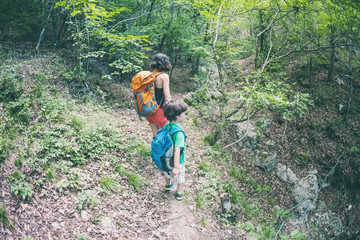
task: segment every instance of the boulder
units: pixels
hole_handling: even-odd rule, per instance
[[[293,184],[295,184],[299,182],[298,178],[297,177],[292,170],[288,167],[280,163],[277,163],[274,168],[276,176],[281,180],[288,183]]]
[[[304,222],[307,218],[307,211],[311,211],[316,209],[316,202],[317,196],[315,196],[319,188],[318,184],[317,175],[316,177],[317,170],[313,170],[315,171],[308,172],[310,173],[305,177],[301,179],[295,187],[293,191],[294,198],[296,203],[300,205],[298,207],[296,210],[293,221],[299,223],[299,224]]]
[[[348,214],[347,221],[347,225],[350,226],[351,226],[357,223],[358,217],[357,210],[355,208],[351,208]]]
[[[251,155],[249,157],[250,161],[254,163],[257,166],[261,168],[266,172],[268,172],[272,171],[276,163],[277,158],[277,154],[275,153],[270,154],[266,153],[259,153],[261,154],[257,154]]]
[[[320,213],[322,212],[317,212],[312,216],[312,220],[315,224],[317,226],[321,228],[328,229],[328,231],[332,231],[333,232],[335,236],[339,236],[341,233],[343,229],[343,226],[342,221],[335,213],[329,212]]]
[[[254,126],[252,124],[244,123],[233,124],[234,132],[235,132],[238,139],[244,138],[241,141],[237,143],[240,148],[244,148],[245,153],[246,152],[254,151],[257,147],[259,141],[258,137],[258,133]],[[247,135],[244,137],[245,133]]]

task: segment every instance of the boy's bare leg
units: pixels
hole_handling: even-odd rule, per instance
[[[178,188],[177,192],[179,193],[183,193],[184,187],[184,183],[180,183],[178,184]]]
[[[169,177],[165,176],[165,180],[166,184],[170,184],[170,180],[171,180]]]

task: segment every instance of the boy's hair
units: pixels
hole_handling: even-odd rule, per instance
[[[159,53],[153,57],[153,58],[149,66],[150,66],[151,69],[155,69],[156,68],[162,71],[169,71],[171,67],[171,64],[169,58],[165,54]]]
[[[164,107],[164,114],[166,118],[170,121],[175,121],[177,116],[181,115],[182,113],[187,111],[187,106],[185,102],[175,100],[171,100],[165,104]]]

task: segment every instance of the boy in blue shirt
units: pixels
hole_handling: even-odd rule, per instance
[[[172,137],[174,144],[174,169],[170,175],[165,172],[165,183],[166,181],[165,191],[170,191],[170,189],[173,184],[171,181],[171,175],[174,177],[175,181],[177,180],[177,190],[175,196],[176,200],[182,201],[184,187],[185,177],[185,163],[186,159],[185,150],[186,147],[185,142],[185,134],[182,132],[176,132]],[[178,124],[184,121],[186,117],[187,107],[186,103],[180,101],[174,100],[170,100],[165,104],[164,109],[164,114],[166,118],[171,122],[167,125],[168,129],[174,127],[179,128],[183,130],[183,128]]]

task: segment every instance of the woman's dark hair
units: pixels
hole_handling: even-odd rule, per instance
[[[151,69],[155,69],[156,68],[162,71],[169,71],[171,67],[171,64],[169,58],[165,54],[159,53],[153,57],[153,58],[149,66],[150,66]]]
[[[181,115],[182,113],[187,111],[187,106],[185,102],[175,100],[171,100],[165,104],[164,107],[164,114],[166,118],[170,121],[175,121],[177,116]]]

